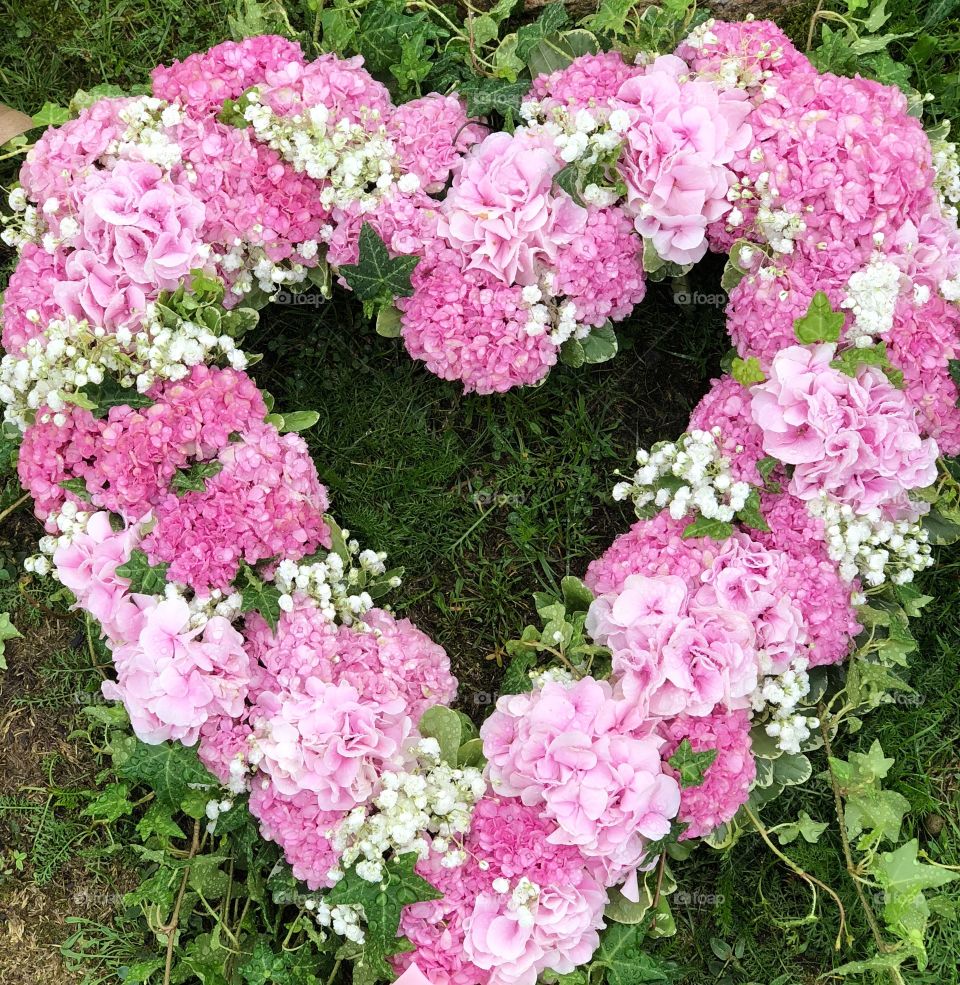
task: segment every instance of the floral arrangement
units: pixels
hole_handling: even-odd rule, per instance
[[[53,574],[99,624],[116,669],[103,694],[122,702],[141,742],[190,744],[222,786],[205,808],[211,831],[242,797],[265,837],[281,845],[318,934],[358,944],[367,982],[416,967],[435,984],[532,983],[542,974],[566,975],[592,959],[610,922],[663,907],[662,869],[694,839],[723,845],[756,798],[805,778],[803,752],[820,743],[833,668],[858,653],[876,667],[904,652],[892,623],[924,603],[910,582],[957,504],[937,456],[960,452],[956,355],[960,337],[960,234],[949,195],[956,151],[932,144],[897,89],[818,72],[771,22],[707,22],[670,54],[629,62],[616,51],[586,53],[534,80],[513,131],[490,132],[456,94],[424,96],[398,106],[357,58],[305,58],[297,45],[270,35],[225,44],[154,72],[150,96],[101,98],[39,140],[26,157],[4,239],[21,253],[4,299],[1,389],[7,423],[23,431],[18,472],[47,531],[30,570]],[[483,395],[541,382],[557,360],[576,366],[616,354],[613,327],[644,299],[647,278],[681,273],[711,250],[729,253],[731,372],[713,383],[680,440],[643,451],[613,496],[634,501],[639,520],[556,599],[537,597],[544,624],[513,643],[506,691],[480,729],[451,706],[458,690],[443,649],[380,601],[401,576],[336,525],[301,431],[317,420],[308,410],[281,414],[256,386],[241,342],[270,296],[284,285],[347,286],[427,370]],[[378,919],[370,900],[400,885],[390,919]]]

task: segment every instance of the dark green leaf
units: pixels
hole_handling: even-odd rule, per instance
[[[719,520],[698,516],[683,530],[682,538],[686,539],[706,537],[719,541],[724,540],[731,536],[733,532],[732,524]]]
[[[271,629],[275,633],[281,611],[279,604],[281,593],[273,584],[262,581],[249,566],[244,565],[241,570],[242,577],[247,583],[240,588],[241,598],[241,611],[245,613],[254,611],[259,613]]]
[[[737,512],[737,519],[752,529],[763,532],[768,532],[770,528],[762,514],[759,490],[752,486],[744,506]]]
[[[87,488],[86,481],[81,478],[71,478],[73,479],[64,480],[59,483],[60,487],[73,494],[85,502],[92,502],[92,498]]]
[[[706,772],[713,763],[718,753],[717,749],[700,751],[694,751],[689,739],[684,739],[667,762],[680,773],[680,784],[683,789],[701,785],[705,778]]]
[[[198,462],[186,469],[180,469],[175,472],[172,483],[174,491],[180,494],[193,491],[202,492],[206,487],[206,480],[222,472],[223,464],[217,460],[209,462]]]
[[[178,808],[192,787],[216,791],[220,786],[200,762],[194,749],[186,747],[176,742],[167,742],[152,746],[136,739],[129,756],[115,763],[116,772],[121,778],[146,787],[155,792],[158,800],[168,806]]]
[[[128,406],[134,409],[149,407],[154,403],[152,399],[131,387],[123,387],[112,375],[106,375],[101,384],[87,383],[79,392],[92,403],[91,412],[98,419],[106,417],[112,407]]]
[[[165,563],[151,565],[145,552],[139,549],[134,549],[131,554],[130,560],[116,568],[116,574],[121,577],[130,579],[130,591],[150,595],[162,595],[165,589],[169,564]]]
[[[359,238],[359,263],[341,266],[340,273],[362,301],[384,305],[391,304],[394,298],[408,296],[414,292],[409,279],[420,258],[409,256],[390,257],[387,247],[371,224],[363,223]]]

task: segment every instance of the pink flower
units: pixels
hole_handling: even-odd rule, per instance
[[[648,67],[646,74],[630,78],[620,87],[613,105],[629,113],[630,121],[619,166],[627,187],[627,204],[636,216],[636,230],[650,239],[660,257],[679,264],[693,263],[706,253],[706,227],[731,209],[726,195],[735,178],[726,165],[750,142],[751,130],[745,123],[751,107],[741,89],[720,90],[704,80],[679,81],[687,66],[673,56],[661,56]]]
[[[642,73],[643,69],[624,62],[620,53],[615,51],[590,53],[577,57],[567,66],[550,74],[540,74],[533,82],[529,96],[540,102],[545,110],[561,107],[574,111],[583,108],[606,108],[625,81],[634,76]]]
[[[853,378],[830,366],[836,350],[831,344],[812,347],[791,346],[775,356],[768,381],[752,390],[752,415],[764,433],[764,450],[794,468],[789,490],[802,499],[811,499],[824,492],[864,513],[875,507],[901,509],[907,490],[928,486],[936,477],[937,443],[920,437],[914,410],[903,393],[894,388],[880,370],[863,366]]]
[[[748,710],[730,712],[724,709],[717,709],[707,716],[691,717],[683,715],[663,723],[658,729],[669,739],[663,750],[664,761],[668,761],[683,740],[689,740],[694,752],[717,751],[717,756],[707,769],[702,784],[682,788],[678,819],[686,824],[681,840],[703,837],[720,825],[730,820],[748,799],[750,788],[756,776],[756,764],[751,752],[750,715]]]
[[[155,743],[174,738],[191,745],[197,739],[201,727],[211,716],[226,715],[236,717],[242,712],[250,675],[249,659],[242,646],[242,638],[223,617],[211,617],[200,631],[189,629],[189,609],[184,599],[165,599],[143,607],[138,634],[125,636],[127,641],[114,647],[113,657],[117,672],[117,682],[104,682],[102,689],[107,698],[122,700],[128,712],[134,731],[144,742]]]
[[[107,635],[119,641],[119,630],[116,621],[130,585],[130,580],[116,575],[116,569],[130,560],[131,554],[139,539],[137,525],[114,532],[107,512],[97,512],[90,517],[84,533],[74,536],[70,543],[57,549],[53,557],[57,577],[77,598],[77,606],[83,608],[99,621]]]
[[[559,844],[578,845],[583,854],[601,861],[611,884],[642,862],[647,842],[665,836],[679,805],[679,787],[663,773],[659,750],[661,742],[629,703],[615,697],[609,684],[586,677],[568,688],[550,682],[534,693],[502,697],[480,730],[495,792],[518,797],[527,805],[542,805],[544,815],[556,821],[558,830],[551,838]]]
[[[401,744],[413,728],[403,700],[398,698],[379,706],[362,701],[357,691],[348,684],[329,684],[310,678],[299,693],[264,693],[259,696],[252,718],[260,769],[268,774],[278,792],[292,796],[304,791],[314,794],[319,808],[331,811],[348,810],[367,801],[373,793],[380,771],[389,766],[397,767],[402,760]]]
[[[539,265],[552,262],[560,248],[569,242],[585,225],[587,213],[563,193],[555,194],[552,189],[553,178],[561,166],[547,138],[521,128],[513,134],[502,132],[491,134],[467,154],[457,179],[441,206],[440,233],[469,258],[468,268],[485,271],[504,283],[526,285],[537,283]]]
[[[64,252],[59,249],[51,254],[32,243],[25,243],[2,298],[2,346],[8,354],[22,355],[27,342],[40,336],[51,320],[61,318],[63,314],[54,297],[54,287],[62,277],[65,259]],[[39,316],[37,322],[26,316],[33,311]]]

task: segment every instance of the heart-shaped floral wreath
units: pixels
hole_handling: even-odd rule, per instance
[[[930,533],[955,530],[956,490],[937,458],[960,451],[954,356],[960,335],[960,249],[947,144],[935,149],[898,89],[817,72],[771,22],[702,24],[673,54],[630,65],[616,52],[587,54],[533,82],[513,132],[489,132],[457,95],[429,95],[398,106],[356,57],[306,60],[298,46],[275,36],[225,44],[154,72],[151,97],[100,99],[38,141],[26,157],[5,238],[21,252],[4,301],[2,383],[7,421],[24,431],[18,472],[47,531],[31,570],[53,573],[100,624],[117,672],[103,692],[123,702],[139,740],[190,744],[231,795],[212,794],[210,819],[244,793],[265,837],[281,845],[317,922],[354,942],[366,941],[367,978],[388,977],[414,963],[436,983],[532,983],[540,971],[569,972],[593,956],[605,921],[656,903],[646,876],[691,838],[724,844],[746,810],[811,772],[803,751],[821,742],[819,718],[838,686],[826,669],[849,658],[877,667],[902,654],[906,619],[921,603],[912,574],[931,563]],[[433,373],[483,394],[541,382],[558,359],[575,367],[616,353],[612,326],[644,298],[645,280],[683,273],[709,249],[727,252],[728,329],[738,355],[694,411],[687,434],[638,454],[638,470],[613,495],[634,500],[640,519],[556,599],[537,597],[544,626],[514,643],[505,692],[480,730],[450,707],[458,688],[442,647],[376,601],[400,579],[335,525],[300,430],[316,420],[309,412],[280,413],[254,383],[240,341],[272,294],[305,281],[327,294],[337,278]],[[400,919],[385,926],[364,906],[386,886]]]

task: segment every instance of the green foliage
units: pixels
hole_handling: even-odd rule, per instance
[[[823,291],[817,291],[811,300],[806,314],[794,320],[795,337],[802,344],[812,344],[822,342],[838,342],[845,319],[844,313],[833,311],[828,297]]]
[[[117,567],[116,574],[121,577],[130,579],[130,591],[145,594],[163,594],[169,563],[151,565],[145,552],[139,549],[134,549],[131,553],[130,560]]]
[[[76,392],[64,395],[64,400],[90,411],[95,418],[101,419],[107,416],[111,408],[126,406],[136,409],[150,407],[154,401],[134,388],[124,386],[112,375],[106,374],[101,384],[89,383]]]
[[[7,670],[7,665],[5,655],[6,642],[11,639],[16,638],[21,638],[21,634],[12,623],[8,612],[0,612],[0,670]]]
[[[257,612],[265,621],[271,630],[275,632],[281,611],[279,603],[281,593],[275,586],[268,582],[264,582],[250,567],[243,564],[238,578],[242,612]]]
[[[364,303],[365,310],[371,313],[374,308],[391,305],[396,297],[409,297],[413,292],[410,277],[420,258],[412,256],[390,257],[387,247],[371,224],[364,222],[359,237],[359,259],[357,264],[348,264],[341,267],[339,271],[350,287]]]
[[[172,485],[173,490],[178,494],[189,492],[202,492],[206,487],[207,480],[215,476],[221,472],[223,467],[222,463],[217,461],[199,462],[187,468],[177,470],[174,474]]]
[[[669,764],[678,771],[680,784],[683,789],[703,784],[707,771],[718,755],[718,750],[712,750],[694,751],[689,740],[685,738],[668,760]]]

